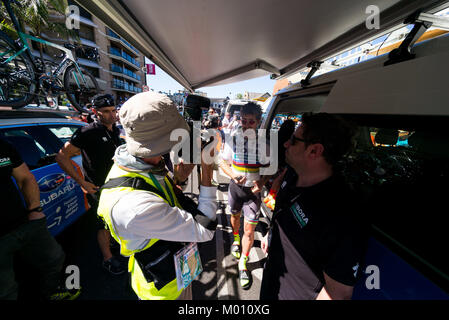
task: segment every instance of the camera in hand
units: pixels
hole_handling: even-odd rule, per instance
[[[194,151],[193,144],[194,146],[193,123],[195,121],[201,121],[202,110],[208,110],[210,105],[210,99],[199,95],[190,94],[186,98],[184,102],[184,117],[188,124],[190,128],[190,152],[193,153]],[[212,141],[205,141],[201,140],[201,151],[208,144]],[[180,150],[178,154],[182,158],[182,150]],[[192,153],[190,159],[193,159],[193,155]]]
[[[201,121],[202,110],[206,110],[209,108],[210,104],[210,99],[199,95],[195,95],[191,94],[186,97],[184,104],[185,115],[186,119],[188,122],[195,121]]]

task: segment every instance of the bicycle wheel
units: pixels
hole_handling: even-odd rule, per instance
[[[98,84],[94,76],[87,71],[88,70],[81,69],[83,77],[82,78],[80,73],[74,64],[71,64],[66,70],[64,74],[64,88],[66,92],[67,97],[72,104],[74,108],[81,112],[83,111],[83,107],[89,102],[91,102],[92,97],[98,93]]]
[[[4,33],[0,31],[0,106],[9,106],[13,108],[19,108],[28,104],[33,98],[36,90],[37,82],[35,78],[35,73],[33,65],[28,56],[24,53],[21,54],[7,62],[7,60],[17,52],[14,42]]]
[[[60,101],[62,95],[65,95],[65,93],[62,76],[53,76],[53,74],[59,66],[59,64],[53,61],[44,59],[43,61],[40,57],[35,57],[34,62],[35,68],[38,70],[42,70],[41,75],[39,78],[39,90],[34,101],[39,105],[45,105],[48,107],[56,109],[58,106],[57,102]]]

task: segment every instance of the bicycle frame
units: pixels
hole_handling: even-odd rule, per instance
[[[33,59],[31,53],[30,55],[31,50],[26,39],[30,39],[32,41],[36,41],[43,44],[48,45],[64,52],[64,57],[62,61],[57,68],[53,73],[53,75],[58,76],[68,67],[70,63],[73,63],[81,76],[83,82],[87,84],[87,82],[83,75],[79,66],[76,61],[72,51],[64,47],[47,41],[27,34],[22,31],[20,25],[15,16],[8,0],[2,0],[10,17],[21,41],[23,47],[13,55],[3,62],[5,64],[16,58],[16,57],[25,52],[27,52],[31,59],[30,59],[34,66],[35,67]],[[73,74],[76,82],[78,86],[80,84],[76,74]],[[11,52],[10,51],[0,54],[0,58]]]

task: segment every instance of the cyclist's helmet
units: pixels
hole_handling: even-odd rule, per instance
[[[94,96],[92,100],[92,107],[98,109],[104,107],[108,107],[115,106],[115,102],[114,97],[110,94],[99,94],[95,96]]]

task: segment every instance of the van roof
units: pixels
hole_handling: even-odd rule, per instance
[[[373,4],[373,0],[332,0],[310,1],[288,0],[279,1],[267,0],[226,1],[218,0],[191,0],[187,1],[171,0],[126,0],[76,0],[80,5],[99,18],[110,28],[124,38],[186,88],[192,91],[205,86],[222,84],[245,80],[273,73],[278,78],[283,78],[301,69],[314,60],[320,60],[367,39],[383,34],[393,27],[402,23],[407,16],[419,9],[432,13],[441,9],[448,0],[377,0],[375,4],[380,11],[381,23],[378,29],[367,29],[365,21],[370,14],[365,10]]]

